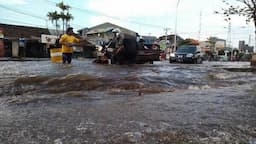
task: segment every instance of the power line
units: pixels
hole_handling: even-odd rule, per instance
[[[0,4],[0,8],[3,8],[16,13],[28,16],[42,20],[46,21],[46,26],[42,26],[44,27],[48,27],[48,19],[44,17],[36,15],[35,15],[25,12],[15,9],[1,5]],[[73,24],[75,25],[82,28],[83,27],[85,27],[78,24]],[[28,24],[29,23],[19,21],[19,22],[24,24]],[[9,18],[9,21],[16,21],[14,20],[10,20]]]
[[[198,37],[199,42],[201,38],[202,22],[202,10],[200,10],[200,15],[199,22],[199,26]]]
[[[158,25],[151,24],[139,22],[134,20],[123,19],[119,17],[111,16],[101,12],[89,10],[90,9],[84,9],[77,7],[71,6],[72,9],[76,9],[76,10],[85,12],[89,14],[108,17],[109,18],[121,21],[123,21],[139,25],[142,25],[150,27],[161,28],[161,29],[165,28],[165,27]],[[47,2],[55,5],[59,3],[57,3],[49,0],[43,0]]]
[[[0,20],[2,20],[6,22],[7,21],[15,23],[20,23],[21,24],[33,26],[38,27],[45,28],[45,26],[41,25],[39,25],[31,23],[24,22],[15,20],[8,19],[2,18],[0,18]]]
[[[159,25],[155,25],[151,24],[143,23],[136,21],[132,20],[124,19],[117,17],[107,15],[103,13],[81,8],[71,6],[72,8],[77,10],[80,11],[85,12],[92,15],[99,15],[114,19],[121,21],[124,21],[135,24],[140,25],[151,27],[160,28],[166,28],[164,27]],[[36,15],[26,12],[16,9],[11,8],[6,6],[0,5],[0,8],[6,9],[6,10],[14,12],[20,14],[32,17],[38,19],[46,21],[46,27],[49,27],[47,26],[48,22],[48,19],[44,17]],[[45,1],[52,4],[56,5],[58,3],[48,0],[43,0]],[[82,26],[78,24],[73,24],[75,25],[82,28],[82,27],[86,27],[84,26]],[[21,22],[24,24],[26,24],[26,22]]]
[[[48,20],[44,18],[45,17],[37,16],[32,14],[17,10],[18,9],[15,9],[1,5],[0,6],[0,7],[5,9],[16,13],[25,15],[39,19],[44,20]]]

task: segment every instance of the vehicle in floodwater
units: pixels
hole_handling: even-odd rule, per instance
[[[160,60],[159,58],[161,51],[160,49],[145,49],[140,47],[140,43],[138,42],[137,41],[137,37],[126,34],[124,34],[123,43],[123,48],[117,55],[117,51],[116,42],[112,40],[109,43],[98,46],[96,46],[98,51],[96,60],[94,61],[95,63],[108,64],[140,64],[149,63],[153,64],[154,61],[158,61]]]
[[[202,63],[202,56],[200,47],[196,45],[183,45],[179,47],[178,47],[175,53],[172,53],[170,56],[169,62],[171,63],[174,62],[189,63],[193,63],[198,64]]]

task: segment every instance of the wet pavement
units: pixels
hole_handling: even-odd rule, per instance
[[[153,64],[135,65],[105,65],[93,64],[91,59],[74,60],[71,66],[53,63],[46,61],[1,61],[0,72],[0,143],[35,144],[47,143],[62,144],[103,144],[108,143],[112,144],[129,143],[145,144],[168,143],[200,143],[204,144],[213,143],[241,143],[256,144],[256,74],[249,62],[205,62],[201,64],[170,64],[166,61],[157,62]]]

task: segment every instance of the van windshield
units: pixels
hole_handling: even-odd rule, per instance
[[[178,49],[176,51],[176,52],[181,53],[195,53],[196,51],[196,46],[190,45],[185,45],[178,47]]]

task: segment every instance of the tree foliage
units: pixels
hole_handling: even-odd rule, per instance
[[[246,18],[246,22],[248,23],[252,21],[254,25],[255,30],[256,28],[256,0],[232,0],[237,3],[231,3],[230,0],[223,0],[223,3],[225,3],[227,7],[226,8],[222,8],[221,11],[215,11],[216,14],[223,14],[225,16],[225,20],[230,22],[232,14],[233,15],[237,15],[242,16]],[[256,42],[256,29],[255,31],[255,40]],[[255,43],[254,50],[255,52],[256,44],[256,43]]]
[[[256,26],[256,0],[234,0],[238,3],[230,3],[230,0],[223,0],[223,3],[225,3],[227,7],[226,8],[222,8],[221,11],[215,11],[216,14],[223,14],[225,17],[226,22],[231,20],[231,15],[237,15],[242,16],[246,18],[246,22],[249,23],[247,22],[253,21],[255,26]]]
[[[47,16],[51,22],[55,24],[56,30],[57,32],[60,25],[59,24],[59,20],[62,20],[62,26],[63,34],[65,30],[69,25],[70,20],[72,20],[74,18],[70,12],[69,14],[69,9],[72,8],[68,5],[66,5],[62,2],[58,3],[57,2],[56,7],[57,7],[61,9],[61,11],[59,14],[56,10],[53,12],[48,12]]]
[[[55,24],[56,31],[58,31],[59,25],[58,20],[59,22],[60,17],[57,11],[53,11],[55,12],[48,12],[47,17],[50,18],[48,19],[52,21],[51,22]]]

